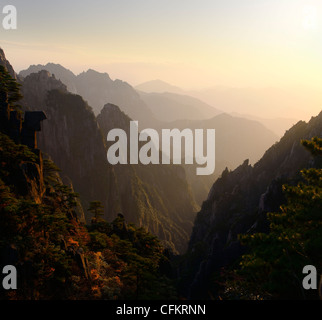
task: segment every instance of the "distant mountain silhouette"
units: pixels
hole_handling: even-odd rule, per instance
[[[172,129],[177,128],[181,130],[188,128],[192,130],[197,129],[204,129],[204,135],[207,129],[216,129],[216,167],[213,175],[205,176],[197,176],[195,170],[195,166],[190,165],[186,165],[187,178],[190,183],[197,202],[200,206],[214,181],[218,178],[222,171],[227,167],[232,170],[236,168],[241,162],[248,158],[252,164],[256,163],[263,155],[266,150],[278,140],[278,136],[257,121],[236,117],[226,114],[221,114],[206,120],[179,120],[163,124],[163,127],[157,129]],[[184,155],[184,147],[182,150],[182,158]],[[204,137],[204,143],[207,141]]]
[[[260,122],[261,123],[267,128],[268,128],[280,137],[282,137],[288,129],[289,129],[298,122],[298,120],[291,118],[267,118],[267,119],[250,115],[246,114],[241,114],[237,113],[233,112],[235,113],[231,113],[232,116],[244,118]]]
[[[171,93],[184,94],[184,90],[178,87],[158,79],[159,80],[154,80],[145,82],[139,85],[135,86],[135,89],[146,93]]]
[[[126,82],[119,80],[112,80],[107,73],[101,73],[91,69],[76,76],[69,70],[58,64],[49,63],[45,65],[35,65],[31,66],[26,70],[21,71],[19,74],[21,77],[25,77],[31,74],[42,70],[46,70],[64,83],[69,91],[80,95],[85,99],[92,108],[95,115],[99,114],[105,104],[109,103],[117,105],[127,114],[133,119],[140,121],[142,125],[146,126],[149,124],[157,122],[152,112],[146,105],[134,88],[133,88]]]
[[[278,140],[278,137],[273,132],[257,121],[232,116],[228,114],[223,113],[209,119],[203,120],[178,120],[164,124],[163,129],[169,128],[170,129],[177,128],[181,130],[186,128],[195,129],[216,129],[216,160],[221,161],[225,161],[228,167],[232,169],[239,165],[241,161],[247,158],[253,163],[257,162],[268,148]]]
[[[309,92],[303,89],[290,89],[286,90],[275,88],[234,88],[219,86],[202,90],[184,90],[160,80],[149,81],[135,87],[139,92],[141,97],[155,114],[163,120],[168,121],[174,120],[182,118],[177,116],[177,112],[186,108],[186,119],[192,119],[197,112],[194,107],[199,108],[200,112],[195,119],[208,118],[212,117],[207,110],[210,106],[219,113],[224,113],[243,118],[254,120],[261,123],[280,137],[293,125],[302,118],[295,115],[303,112],[303,106],[309,103],[318,110],[319,103],[321,96],[316,92]],[[296,106],[298,112],[292,112]],[[171,106],[171,113],[168,107],[163,106]]]
[[[77,94],[77,89],[75,84],[76,78],[76,77],[73,72],[65,68],[61,65],[59,64],[49,63],[45,65],[37,64],[39,65],[32,65],[26,70],[22,70],[19,74],[23,79],[32,73],[37,73],[40,71],[45,70],[49,72],[54,75],[56,79],[60,80],[67,88],[69,92]]]
[[[268,87],[259,88],[243,87],[237,88],[231,87],[218,86],[208,89],[196,91],[190,91],[186,93],[197,98],[227,113],[232,113],[247,114],[255,117],[268,119],[275,118],[294,118],[298,120],[303,119],[307,113],[308,109],[318,113],[321,108],[322,92],[318,89],[314,90],[303,87],[286,88]]]
[[[139,92],[141,98],[151,110],[159,120],[164,121],[173,121],[181,119],[194,120],[199,120],[208,119],[214,117],[222,112],[196,98],[187,95],[165,92],[167,93],[149,93]]]

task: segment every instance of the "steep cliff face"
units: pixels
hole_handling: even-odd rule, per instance
[[[4,52],[2,48],[0,46],[0,65],[1,65],[6,68],[6,69],[10,75],[13,79],[17,79],[17,76],[12,66],[8,60],[7,60]]]
[[[46,260],[50,261],[50,250],[44,250],[43,244],[50,242],[48,235],[51,225],[57,222],[56,218],[60,213],[60,231],[64,230],[64,223],[69,220],[70,225],[77,226],[79,222],[77,212],[82,219],[82,210],[77,199],[72,200],[66,207],[59,202],[64,202],[68,196],[75,197],[63,184],[54,164],[43,156],[42,150],[38,149],[37,132],[41,130],[40,123],[47,118],[42,111],[28,111],[22,112],[18,110],[16,104],[21,98],[17,81],[13,76],[15,74],[9,62],[5,60],[5,56],[1,54],[0,81],[0,115],[1,119],[0,134],[0,204],[0,264],[1,268],[9,264],[17,267],[19,274],[19,287],[13,295],[7,295],[0,289],[0,296],[4,299],[19,299],[28,295],[28,299],[34,298],[34,293],[38,290],[37,296],[41,290],[32,288],[25,288],[25,285],[32,287],[35,274],[37,267],[31,265],[31,260],[36,265],[38,256],[43,249],[47,254]],[[81,259],[83,263],[79,264],[82,273],[86,273],[88,279],[86,260],[82,252],[74,255],[74,260]],[[60,233],[59,240],[66,243],[69,235]],[[40,265],[44,268],[39,274],[39,278],[43,275],[46,263],[43,258]],[[40,224],[43,230],[38,230]],[[42,239],[39,235],[43,236],[46,240]],[[65,204],[71,200],[70,197]],[[51,249],[56,245],[52,244]]]
[[[127,220],[146,227],[150,231],[155,234],[175,252],[184,252],[190,235],[194,218],[198,207],[195,203],[183,168],[177,165],[118,165],[114,166],[115,174],[117,178],[118,193],[122,210]],[[129,129],[131,119],[116,106],[111,104],[107,104],[96,118],[105,137],[110,129],[117,128],[123,129],[126,133],[130,137]]]
[[[6,184],[14,186],[16,192],[26,197],[30,197],[37,203],[41,203],[45,190],[43,175],[43,161],[42,154],[37,147],[37,142],[36,131],[40,131],[40,122],[45,119],[45,115],[41,112],[27,112],[24,114],[19,110],[18,103],[20,97],[19,86],[16,81],[17,79],[14,69],[6,58],[2,49],[0,47],[0,118],[1,148],[1,173]],[[21,161],[14,162],[9,160],[15,155],[21,156]],[[17,151],[15,143],[21,145],[21,150]]]
[[[193,270],[190,280],[190,294],[192,298],[200,297],[200,293],[206,296],[207,280],[216,271],[232,262],[241,255],[243,251],[237,239],[238,235],[251,231],[267,231],[266,213],[276,211],[285,200],[282,191],[282,184],[295,182],[299,177],[298,173],[300,169],[311,166],[313,160],[310,154],[300,144],[300,139],[309,139],[315,136],[322,137],[322,111],[317,117],[313,117],[309,123],[300,122],[290,129],[278,143],[274,144],[254,166],[250,166],[248,160],[232,172],[225,170],[222,175],[214,184],[196,219],[189,245],[188,256],[188,264]]]
[[[72,183],[75,192],[79,193],[85,213],[88,208],[90,201],[97,200],[101,201],[105,209],[105,218],[110,219],[114,211],[118,209],[113,206],[113,190],[115,189],[114,180],[113,169],[108,167],[104,143],[102,136],[94,115],[91,109],[83,99],[79,96],[69,93],[64,85],[47,71],[40,71],[42,72],[32,74],[24,79],[22,88],[23,100],[23,105],[34,110],[43,109],[47,117],[47,122],[39,136],[39,147],[52,158],[58,167],[62,170],[61,175],[66,184]],[[91,219],[87,214],[87,220]]]
[[[155,236],[132,224],[127,224],[122,214],[118,214],[116,219],[110,222],[104,221],[96,211],[90,224],[82,224],[77,216],[78,207],[77,198],[72,189],[62,183],[56,164],[42,155],[42,151],[38,147],[36,132],[41,131],[40,122],[46,119],[50,129],[42,135],[42,144],[64,167],[64,179],[70,181],[72,177],[80,187],[85,186],[90,189],[80,191],[91,193],[93,187],[92,176],[86,176],[90,168],[99,188],[105,188],[104,181],[98,178],[95,169],[104,180],[106,172],[103,168],[96,168],[102,160],[99,145],[104,152],[105,147],[93,114],[81,97],[68,93],[65,87],[45,71],[38,74],[33,74],[26,80],[24,89],[29,91],[24,102],[30,106],[28,111],[20,112],[18,102],[21,97],[18,83],[11,78],[6,68],[0,65],[0,234],[0,271],[7,265],[16,267],[19,285],[13,290],[0,289],[0,300],[33,300],[136,299],[149,297],[156,299],[176,297],[176,292],[167,275],[169,271],[168,253]],[[48,114],[48,119],[43,111],[33,111],[32,103],[42,103]],[[109,173],[113,172],[112,168],[107,168]],[[80,181],[73,174],[78,173]],[[145,192],[137,188],[135,192]],[[118,202],[108,198],[111,203]],[[96,189],[95,198],[100,190]],[[91,209],[98,203],[93,202]],[[114,190],[110,184],[108,190]]]

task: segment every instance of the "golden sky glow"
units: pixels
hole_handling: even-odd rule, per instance
[[[119,78],[135,85],[148,80],[160,79],[185,89],[197,89],[215,86],[244,87],[299,87],[314,88],[317,93],[322,82],[322,2],[315,0],[227,0],[223,1],[205,0],[159,0],[80,1],[10,1],[18,10],[18,29],[14,31],[7,31],[0,29],[0,45],[17,71],[27,68],[31,64],[60,63],[77,74],[90,68],[109,73],[112,78]],[[311,110],[315,112],[321,107],[316,103]]]

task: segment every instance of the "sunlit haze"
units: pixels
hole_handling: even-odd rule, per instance
[[[198,90],[219,86],[235,88],[276,88],[307,92],[310,99],[309,104],[289,117],[308,117],[321,111],[322,95],[319,87],[322,82],[322,2],[318,0],[227,0],[223,1],[209,0],[187,0],[183,1],[165,0],[132,0],[50,1],[9,1],[16,6],[18,14],[18,29],[9,31],[0,28],[0,45],[17,72],[34,64],[58,63],[77,74],[90,68],[103,72],[107,72],[113,79],[118,78],[128,82],[134,86],[146,81],[159,79],[187,90]]]

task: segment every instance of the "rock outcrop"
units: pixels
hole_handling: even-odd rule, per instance
[[[68,92],[66,86],[58,80],[47,71],[43,70],[38,73],[34,73],[28,76],[23,80],[22,91],[23,97],[22,104],[27,109],[37,109],[42,108],[45,112],[48,119],[46,126],[39,135],[39,145],[42,150],[51,157],[51,158],[61,170],[61,176],[65,184],[72,184],[74,191],[80,194],[80,198],[84,211],[86,212],[91,201],[97,200],[101,202],[105,208],[104,217],[109,221],[117,209],[113,205],[112,194],[116,187],[113,182],[113,170],[109,168],[106,159],[106,151],[102,135],[92,111],[86,102],[79,96]],[[85,214],[86,221],[90,221],[91,217]]]
[[[0,226],[1,232],[5,239],[1,241],[0,254],[0,262],[1,270],[4,265],[13,265],[17,268],[20,286],[26,285],[26,281],[31,281],[35,269],[33,263],[25,256],[17,248],[15,242],[19,242],[18,238],[26,241],[26,248],[30,243],[30,239],[24,239],[23,233],[9,234],[10,239],[6,238],[8,229],[18,227],[19,233],[26,225],[30,227],[28,237],[33,237],[35,233],[32,229],[34,225],[46,215],[45,207],[57,200],[51,197],[55,192],[54,187],[45,183],[46,176],[44,160],[42,150],[38,148],[37,133],[41,133],[41,121],[48,119],[43,111],[28,111],[22,112],[9,103],[9,96],[17,93],[9,86],[0,87],[0,125],[1,180],[1,203],[0,207],[2,219]],[[75,261],[86,279],[90,279],[90,272],[87,260],[81,247],[66,245],[63,249],[70,254],[71,259]],[[1,55],[0,79],[7,85],[13,78],[8,77],[9,71],[6,66],[11,65],[4,62],[5,56]],[[68,209],[71,221],[78,224],[79,220],[72,206]],[[35,205],[39,205],[39,216],[30,220],[25,216],[31,217],[37,210]],[[17,205],[19,201],[24,204],[26,212],[20,212]],[[15,218],[15,209],[21,217],[21,226]],[[62,186],[58,173],[56,173],[56,182]],[[45,235],[50,223],[42,230]],[[61,235],[61,242],[66,244],[66,239]],[[3,297],[3,291],[0,289],[0,296]],[[54,215],[51,211],[51,220]],[[11,209],[5,210],[11,205]],[[51,209],[55,208],[56,202]],[[32,292],[33,288],[28,288]],[[7,214],[6,218],[2,217]],[[33,298],[30,294],[29,298]]]
[[[7,60],[4,52],[2,48],[0,46],[0,65],[2,65],[8,72],[13,79],[17,79],[17,75],[9,61]]]
[[[19,189],[19,193],[26,196],[31,196],[39,204],[45,192],[43,176],[43,167],[42,152],[38,149],[37,142],[37,134],[41,129],[40,123],[47,118],[43,111],[28,111],[23,114],[9,103],[9,95],[14,93],[1,89],[0,92],[0,132],[12,139],[15,144],[22,144],[30,148],[30,150],[35,154],[36,162],[22,162],[19,166],[19,170],[10,176],[6,177]],[[15,74],[10,64],[6,59],[2,50],[0,48],[0,63],[1,69],[0,71],[4,77],[6,72],[10,73],[12,79]]]

